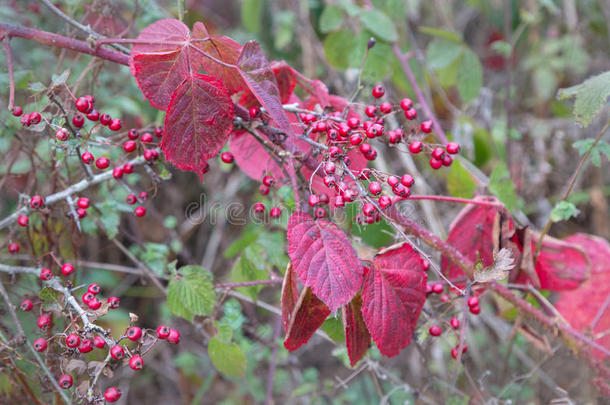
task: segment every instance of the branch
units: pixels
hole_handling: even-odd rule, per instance
[[[6,56],[9,79],[9,103],[8,108],[12,113],[14,106],[15,86],[13,66],[12,55],[10,47],[10,39],[3,39]]]

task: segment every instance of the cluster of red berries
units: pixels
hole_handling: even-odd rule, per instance
[[[272,187],[275,183],[275,179],[270,175],[265,175],[262,180],[261,184],[259,187],[259,191],[261,195],[265,196],[269,195]],[[261,202],[258,202],[253,205],[253,209],[256,215],[263,215],[266,210],[265,204]],[[270,209],[269,214],[271,218],[279,218],[282,213],[281,207],[275,206]]]

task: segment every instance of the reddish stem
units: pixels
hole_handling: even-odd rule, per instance
[[[497,202],[483,201],[454,197],[431,195],[413,195],[406,198],[402,198],[401,200],[430,200],[452,202],[460,203],[465,204],[470,204],[483,206],[492,208],[505,209],[504,204]]]
[[[4,42],[4,46],[6,55],[9,77],[9,102],[8,109],[12,112],[14,108],[14,103],[15,87],[13,66],[12,55],[10,47],[10,40],[6,37],[3,42]]]

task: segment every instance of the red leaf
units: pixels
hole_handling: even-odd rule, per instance
[[[563,240],[565,242],[583,249],[589,259],[591,264],[590,279],[586,281],[577,289],[561,293],[555,305],[558,310],[574,328],[598,337],[596,342],[610,350],[610,334],[606,333],[610,328],[610,307],[606,307],[604,312],[600,311],[610,295],[610,244],[605,240],[595,236],[584,234],[575,234]],[[600,359],[607,356],[599,350],[594,350],[594,354]],[[597,319],[597,323],[591,332],[590,326],[592,322]]]
[[[323,220],[314,221],[308,214],[298,212],[291,215],[288,224],[288,253],[295,271],[305,286],[311,287],[314,293],[333,311],[351,300],[362,285],[363,275],[363,267],[345,233],[333,223]]]
[[[345,305],[342,309],[342,316],[344,325],[346,340],[346,345],[351,366],[353,366],[364,356],[370,345],[371,337],[364,321],[361,310],[362,304],[362,298],[359,292],[349,304]]]
[[[282,286],[281,295],[281,303],[282,321],[285,332],[288,333],[291,319],[299,297],[296,275],[294,273],[291,263],[289,263],[287,267]]]
[[[297,83],[295,70],[284,62],[272,61],[270,65],[276,80],[282,104],[290,103]],[[243,106],[248,108],[253,106],[260,105],[260,104],[256,98],[251,92],[246,92],[241,98],[239,102]]]
[[[173,52],[181,49],[187,45],[190,35],[188,27],[177,19],[162,19],[148,26],[141,31],[137,38],[138,41],[132,46],[131,55],[159,53]]]
[[[277,163],[265,148],[261,145],[259,141],[250,134],[245,131],[240,130],[232,133],[229,144],[230,152],[234,155],[235,161],[241,170],[254,180],[260,181],[266,173],[272,173],[279,182],[284,178],[284,174]]]
[[[583,282],[589,278],[590,264],[586,255],[583,250],[566,240],[562,241],[548,236],[544,236],[535,269],[540,281],[540,288],[555,291],[574,289],[579,287]],[[535,251],[535,246],[538,240],[538,235],[534,233],[531,244],[532,251]]]
[[[237,65],[239,57],[242,51],[242,46],[230,38],[225,36],[215,35],[210,35],[202,22],[196,22],[193,27],[193,38],[192,45],[214,58],[224,63],[219,63],[209,57],[201,55],[201,63],[206,72],[222,81],[230,94],[238,92],[247,88],[245,83],[238,73]],[[232,67],[224,64],[233,65]]]
[[[331,312],[329,308],[313,293],[311,288],[305,288],[301,294],[292,315],[292,319],[288,330],[284,345],[287,350],[292,351],[307,343],[316,330],[320,327]]]
[[[239,57],[238,64],[240,68],[240,74],[247,84],[250,90],[259,101],[265,108],[275,123],[288,137],[294,134],[287,116],[282,106],[280,93],[273,73],[258,43],[254,41],[250,41],[245,44]]]
[[[165,120],[165,133],[162,139],[161,147],[169,161],[182,170],[193,170],[202,175],[202,171],[208,159],[216,155],[222,148],[226,142],[233,126],[233,104],[221,82],[209,76],[196,74],[189,78],[175,91],[168,108]]]
[[[362,295],[362,312],[365,324],[381,353],[389,357],[395,356],[409,344],[425,299],[426,276],[421,258],[409,245],[405,244],[399,248],[388,251],[376,256],[370,269],[365,276]]]

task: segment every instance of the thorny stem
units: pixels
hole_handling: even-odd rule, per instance
[[[505,209],[504,205],[500,202],[482,201],[462,198],[445,196],[441,195],[411,195],[407,197],[400,200],[430,200],[452,202],[464,204],[469,204],[482,206],[492,208]]]

